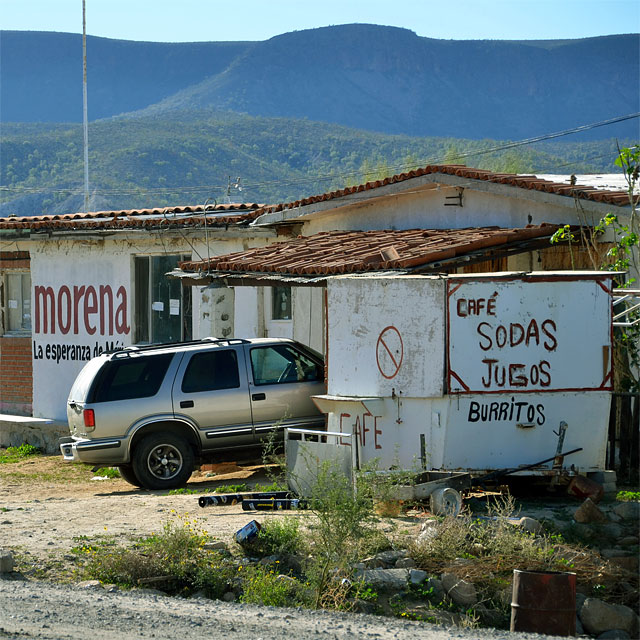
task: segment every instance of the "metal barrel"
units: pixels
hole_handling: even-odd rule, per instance
[[[203,496],[199,497],[198,502],[200,507],[228,505],[236,504],[243,501],[243,494],[221,494],[223,495]]]
[[[574,636],[576,631],[576,574],[571,572],[522,571],[516,569],[514,572],[511,611],[510,631],[523,631],[560,636]]]
[[[275,491],[271,492],[262,492],[249,494],[244,496],[244,499],[266,499],[270,498],[279,499],[285,499],[291,497],[291,493],[288,491]]]

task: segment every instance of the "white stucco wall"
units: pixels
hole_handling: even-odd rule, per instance
[[[546,201],[542,193],[538,201],[493,193],[466,189],[463,193],[463,206],[444,206],[456,200],[447,200],[446,196],[453,196],[458,192],[456,188],[442,186],[439,191],[433,188],[410,190],[388,197],[367,199],[319,214],[305,220],[303,234],[309,235],[328,230],[364,230],[428,228],[445,229],[489,226],[510,227],[523,227],[529,224],[592,224],[598,221],[605,213],[579,215],[571,199],[567,198],[563,206]]]
[[[33,416],[66,421],[66,400],[71,386],[77,374],[88,359],[107,349],[132,344],[135,331],[133,314],[135,294],[133,260],[135,256],[171,254],[184,254],[195,259],[245,249],[246,238],[210,238],[209,244],[178,235],[133,233],[104,239],[77,237],[30,242],[28,246],[31,256],[33,327]],[[224,301],[195,287],[192,293],[193,338],[203,337],[230,329],[233,321],[233,291]],[[47,323],[45,328],[43,312],[45,296],[47,301]],[[224,303],[232,304],[229,310]]]
[[[612,381],[611,376],[610,298],[604,289],[611,283],[599,273],[593,276],[555,277],[541,273],[527,280],[483,275],[463,277],[342,277],[328,282],[328,395],[317,400],[319,408],[329,414],[328,430],[354,434],[361,463],[378,459],[381,469],[400,464],[406,469],[420,466],[421,439],[425,442],[428,468],[485,470],[530,464],[555,455],[558,426],[562,420],[570,425],[562,451],[583,447],[566,462],[590,471],[604,468]],[[506,377],[486,381],[487,359],[503,365]],[[490,345],[487,336],[489,326],[495,331]],[[539,374],[542,359],[545,372],[544,380]]]

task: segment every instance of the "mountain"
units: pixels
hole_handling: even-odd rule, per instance
[[[636,34],[558,41],[457,41],[422,38],[407,29],[361,24],[352,24],[286,33],[262,42],[160,44],[88,38],[89,118],[104,118],[120,114],[165,116],[172,113],[213,108],[258,116],[295,118],[334,123],[365,130],[414,136],[448,136],[472,139],[517,139],[526,138],[640,111],[639,65],[640,37]],[[74,122],[81,120],[81,37],[68,34],[25,32],[1,32],[2,121]],[[583,134],[581,139],[596,139],[605,136],[638,137],[638,119]]]
[[[243,42],[177,43],[138,42],[87,36],[88,115],[91,121],[146,107],[222,71],[252,44]],[[78,34],[45,32],[0,31],[0,115],[3,122],[82,122],[82,36]]]

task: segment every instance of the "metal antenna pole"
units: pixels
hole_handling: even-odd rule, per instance
[[[89,210],[89,175],[88,152],[88,121],[87,98],[87,69],[86,46],[86,0],[82,0],[83,34],[82,40],[83,50],[83,130],[84,170],[84,211],[86,214]]]

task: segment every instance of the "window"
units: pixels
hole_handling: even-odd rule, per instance
[[[255,385],[311,381],[322,380],[323,370],[321,365],[297,350],[285,345],[269,347],[263,347],[251,349],[250,356],[253,377]]]
[[[291,320],[291,288],[287,286],[277,286],[272,288],[272,295],[271,297],[272,307],[271,320]]]
[[[163,354],[163,355],[117,359],[106,363],[96,380],[96,384],[93,390],[91,402],[103,402],[150,397],[157,394],[174,354]]]
[[[5,331],[10,332],[31,332],[31,282],[30,273],[26,272],[16,272],[14,273],[7,273],[5,277]]]
[[[169,279],[165,274],[177,267],[178,262],[189,259],[186,255],[163,255],[161,256],[150,256],[136,257],[134,264],[135,291],[134,314],[135,325],[134,338],[136,343],[154,343],[177,342],[191,339],[191,287],[183,287],[178,279]]]
[[[229,389],[240,387],[236,352],[232,350],[223,350],[198,353],[193,355],[186,369],[181,388],[184,393],[188,393]]]

